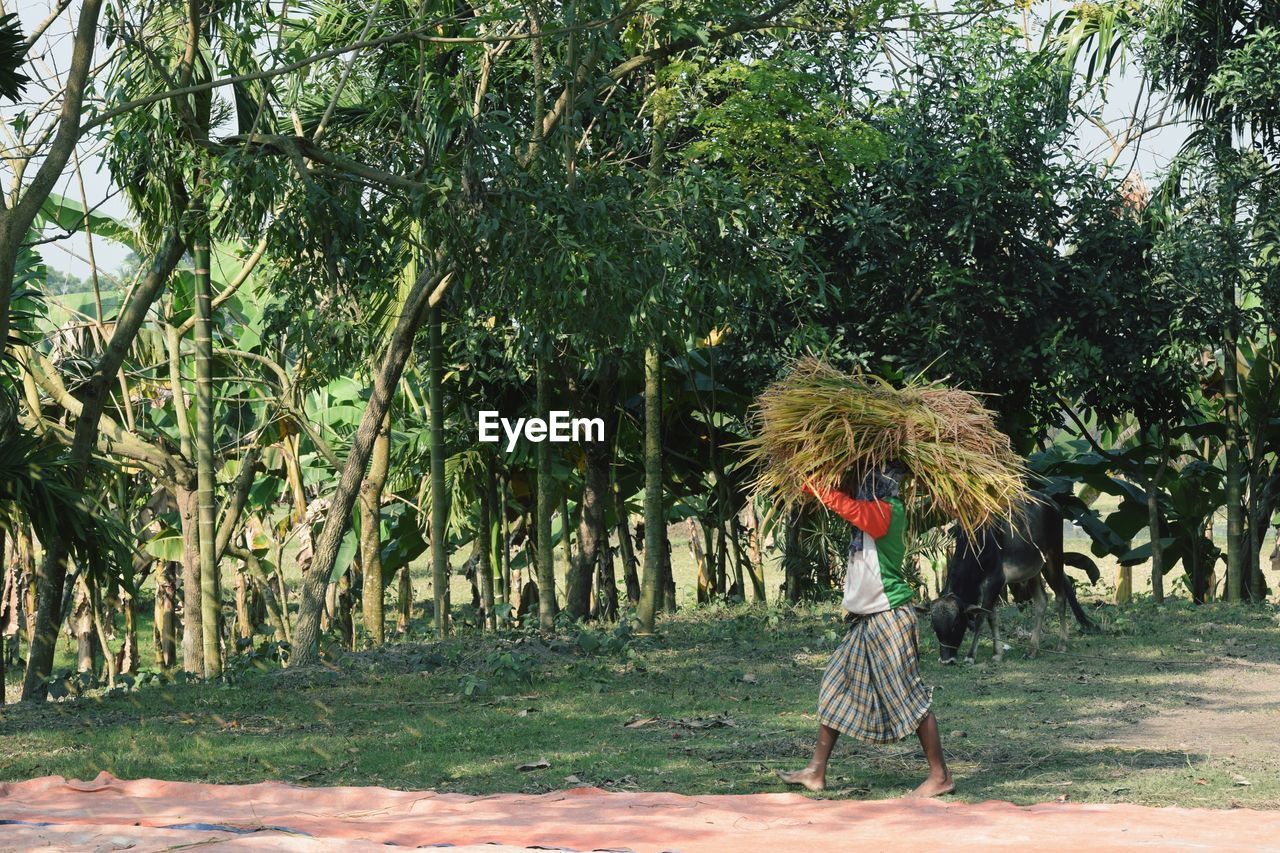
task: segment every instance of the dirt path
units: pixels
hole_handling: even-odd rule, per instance
[[[484,797],[400,791],[372,787],[305,788],[277,783],[227,786],[145,780],[120,781],[104,773],[92,782],[70,782],[55,776],[0,786],[0,846],[7,850],[47,845],[67,849],[163,849],[192,844],[215,850],[371,850],[387,846],[449,845],[455,850],[499,851],[517,849],[673,851],[715,853],[726,850],[819,853],[865,850],[938,849],[1024,850],[1033,845],[1037,850],[1280,850],[1280,812],[1230,811],[1066,803],[1019,807],[1006,803],[814,800],[793,794],[689,796],[667,793],[611,793],[588,787],[540,795],[503,794]]]
[[[1207,755],[1229,755],[1249,752],[1255,757],[1273,757],[1277,762],[1272,766],[1280,768],[1280,758],[1275,749],[1276,735],[1280,728],[1280,663],[1233,660],[1229,664],[1207,668],[1198,678],[1164,697],[1165,707],[1139,724],[1117,724],[1094,741],[1099,745],[1164,750],[1181,750]]]

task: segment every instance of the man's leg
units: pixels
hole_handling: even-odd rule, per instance
[[[813,757],[803,770],[791,772],[777,771],[778,777],[787,784],[803,786],[811,791],[822,791],[825,787],[825,779],[828,760],[839,735],[838,731],[821,723]]]
[[[925,752],[929,767],[929,776],[908,796],[918,798],[934,797],[954,791],[955,785],[944,758],[936,717],[930,710],[922,720],[917,730],[918,737]]]

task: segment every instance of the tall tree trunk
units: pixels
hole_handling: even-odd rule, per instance
[[[389,469],[391,416],[388,410],[374,443],[370,468],[360,488],[360,552],[363,584],[362,597],[362,618],[363,630],[368,643],[373,647],[381,647],[385,641],[384,590],[383,566],[381,558],[380,513],[382,495]]]
[[[1245,473],[1240,444],[1241,431],[1238,362],[1239,321],[1236,270],[1229,260],[1222,268],[1222,306],[1227,319],[1223,331],[1223,415],[1225,431],[1225,495],[1227,514],[1227,530],[1226,601],[1241,601],[1244,597],[1246,560],[1244,536],[1244,483]],[[1219,214],[1224,234],[1230,234],[1234,228],[1238,201],[1235,194],[1220,181],[1219,196]],[[1220,176],[1227,173],[1231,145],[1231,129],[1224,125],[1213,129],[1214,153]]]
[[[9,653],[8,638],[10,634],[9,627],[13,626],[14,643],[18,643],[17,630],[19,599],[17,593],[19,569],[15,545],[13,559],[9,557],[8,548],[7,525],[12,522],[0,512],[0,706],[6,705],[6,665]],[[0,423],[0,435],[4,434],[5,427]]]
[[[663,544],[665,537],[665,522],[662,499],[662,443],[661,428],[660,357],[656,342],[650,342],[645,351],[645,433],[644,456],[645,466],[644,507],[645,539],[643,577],[636,619],[641,633],[652,634],[655,626],[655,618],[662,598]]]
[[[1248,574],[1245,593],[1252,602],[1261,603],[1266,600],[1267,586],[1262,567],[1262,555],[1265,539],[1276,504],[1277,492],[1280,488],[1280,463],[1269,460],[1257,441],[1250,440],[1249,495],[1247,510],[1247,527],[1249,547]]]
[[[585,448],[584,478],[580,504],[580,514],[578,534],[578,546],[567,584],[567,607],[571,616],[576,619],[589,616],[592,598],[591,593],[592,582],[601,558],[601,549],[608,549],[607,535],[602,541],[601,531],[606,529],[604,521],[605,508],[609,493],[607,452],[602,449],[604,445],[589,444]]]
[[[537,574],[539,601],[539,622],[541,630],[548,632],[554,629],[554,621],[557,611],[555,588],[554,546],[552,534],[552,516],[554,509],[550,442],[543,441],[537,445],[536,456],[537,461],[535,519],[537,559]],[[545,358],[540,356],[537,362],[536,392],[538,417],[548,418],[550,405],[547,383]]]
[[[155,594],[153,628],[155,653],[154,658],[156,669],[167,670],[175,666],[177,661],[176,650],[175,608],[176,600],[176,582],[175,563],[168,561],[161,561],[155,569]]]
[[[138,636],[135,601],[132,596],[125,594],[121,602],[121,608],[124,621],[124,641],[118,659],[117,672],[131,675],[137,672],[139,661]]]
[[[802,532],[806,517],[809,510],[803,506],[793,511],[786,527],[782,558],[785,581],[786,598],[789,604],[795,604],[801,601],[807,590],[807,562],[801,546]]]
[[[71,606],[71,628],[77,644],[77,672],[82,673],[96,674],[96,651],[97,637],[93,621],[93,615],[87,586],[77,583]]]
[[[572,530],[573,524],[570,514],[568,498],[568,485],[566,482],[560,491],[560,505],[559,512],[561,519],[562,534],[561,539],[561,554],[562,570],[565,580],[566,596],[568,593],[569,579],[574,567],[574,553],[572,541]]]
[[[514,589],[513,584],[511,564],[511,533],[507,513],[507,486],[505,477],[501,477],[497,485],[497,493],[498,499],[496,505],[498,513],[499,530],[501,537],[501,543],[500,550],[503,596],[504,601],[513,609],[519,604],[519,591]]]
[[[698,526],[702,540],[702,547],[708,578],[707,601],[712,601],[721,592],[718,588],[716,579],[715,558],[716,550],[713,526],[705,523]]]
[[[1192,543],[1189,549],[1189,553],[1186,562],[1191,579],[1191,589],[1193,604],[1204,604],[1206,599],[1208,579],[1200,552],[1200,546],[1196,543]]]
[[[413,590],[409,567],[407,563],[401,570],[398,583],[397,598],[397,633],[402,635],[407,633],[412,616]]]
[[[619,487],[615,481],[613,485],[620,553],[622,560],[628,603],[634,606],[639,603],[641,596],[641,587],[638,574],[637,560],[632,541],[628,511]]]
[[[449,499],[445,477],[445,456],[443,440],[443,400],[442,389],[443,377],[441,329],[441,309],[437,306],[430,309],[429,332],[429,415],[430,484],[431,502],[430,551],[432,570],[436,635],[440,638],[447,637],[449,630],[449,571],[447,547],[447,526],[449,511]]]
[[[286,616],[281,600],[277,595],[276,585],[266,573],[257,557],[251,550],[230,545],[227,552],[244,563],[244,568],[251,576],[261,592],[264,606],[278,642],[286,642],[290,639]]]
[[[193,335],[195,350],[196,441],[197,485],[196,500],[201,592],[201,628],[203,647],[203,675],[212,680],[221,675],[221,586],[216,549],[215,463],[213,405],[213,356],[209,234],[208,215],[201,198],[193,202],[192,213],[195,223],[192,241],[195,320]],[[197,189],[197,196],[203,195],[203,189]]]
[[[482,629],[496,630],[496,622],[494,593],[493,524],[492,526],[491,489],[487,481],[482,486],[479,504],[480,515],[477,535],[479,547],[478,562],[476,569],[480,586],[482,614],[480,625]]]
[[[102,603],[100,590],[95,582],[91,587],[87,580],[82,576],[81,580],[89,594],[91,621],[98,643],[103,655],[107,687],[114,687],[118,673],[115,656],[111,649],[109,641],[110,633],[107,629]]]
[[[606,515],[602,508],[597,520],[597,539],[599,543],[599,572],[596,586],[599,603],[598,610],[598,618],[608,621],[616,621],[619,613],[618,591],[612,550],[610,546],[610,533]]]
[[[697,520],[691,517],[686,520],[686,527],[689,548],[694,561],[697,575],[696,580],[696,600],[698,604],[706,604],[711,600],[714,583],[711,574],[709,563],[710,552],[704,548],[704,541],[708,539],[706,532],[708,528]]]
[[[672,558],[672,552],[670,538],[664,524],[662,543],[662,575],[663,611],[669,613],[675,613],[677,609],[676,598],[676,591],[673,573]]]
[[[293,502],[293,510],[292,517],[295,524],[302,522],[306,518],[307,502],[302,479],[299,447],[300,439],[297,435],[286,436],[282,442],[282,450],[290,496]]]
[[[238,567],[234,573],[234,599],[235,617],[234,634],[237,648],[241,648],[246,643],[251,644],[254,634],[254,624],[250,611],[249,585],[243,569]]]
[[[69,485],[72,490],[83,490],[93,451],[97,443],[101,416],[108,398],[108,384],[118,371],[153,303],[181,258],[184,247],[176,232],[170,231],[163,240],[155,261],[120,313],[108,345],[79,394],[82,404],[81,414],[77,419],[68,459]],[[47,680],[52,670],[57,633],[63,617],[61,604],[65,589],[69,541],[60,534],[44,544],[46,553],[37,571],[40,595],[34,630],[24,682],[23,701],[32,702],[48,699]]]
[[[23,604],[26,617],[26,640],[29,648],[34,643],[35,619],[38,607],[37,568],[34,539],[29,523],[21,522],[16,525],[14,534],[20,557],[26,592]]]
[[[344,647],[351,650],[355,649],[354,615],[353,616],[354,602],[352,578],[353,569],[349,568],[341,574],[337,586],[336,606],[334,620]]]
[[[743,553],[741,544],[742,528],[735,515],[730,521],[731,542],[737,564],[745,569],[746,574],[752,585],[753,595],[753,600],[757,602],[766,602],[767,598],[763,575],[763,567],[753,562]],[[740,568],[738,574],[742,575],[742,568]]]
[[[1158,465],[1154,475],[1148,478],[1147,487],[1147,500],[1148,520],[1151,548],[1151,581],[1153,598],[1158,603],[1163,602],[1164,598],[1163,578],[1164,574],[1164,553],[1159,506],[1159,489],[1170,461],[1170,456],[1167,442],[1161,430],[1160,437],[1161,447]]]
[[[1244,464],[1240,450],[1239,402],[1235,323],[1230,321],[1224,342],[1224,373],[1223,382],[1224,394],[1225,458],[1225,473],[1227,561],[1226,572],[1226,601],[1236,602],[1244,599],[1246,587],[1247,552],[1244,533]]]
[[[202,596],[198,531],[196,491],[187,485],[176,484],[174,490],[179,515],[183,546],[182,580],[182,664],[184,671],[200,676],[204,671],[204,649],[202,625]]]
[[[726,595],[728,591],[727,567],[728,547],[726,526],[723,518],[719,518],[716,527],[716,538],[714,552],[714,579],[717,592],[722,595]]]
[[[408,295],[374,379],[372,393],[356,432],[320,535],[316,541],[312,562],[303,578],[290,665],[315,664],[319,654],[319,626],[326,585],[335,565],[340,545],[378,432],[411,351],[414,337],[420,326],[424,308],[442,298],[447,282],[443,276],[424,271],[419,277]]]
[[[764,572],[763,553],[763,532],[761,528],[761,521],[754,500],[748,499],[748,506],[750,516],[751,530],[749,536],[749,558],[753,564],[759,568],[762,585]]]

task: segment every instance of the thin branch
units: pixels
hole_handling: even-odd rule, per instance
[[[51,13],[47,17],[34,27],[31,33],[23,45],[20,54],[24,56],[30,53],[31,49],[39,39],[57,19],[71,4],[74,0],[58,0],[57,4]]]
[[[451,18],[438,20],[414,29],[322,51],[297,61],[272,69],[218,78],[129,101],[101,113],[80,127],[81,134],[103,125],[132,110],[165,100],[242,83],[268,79],[292,73],[327,59],[335,58],[354,51],[414,41],[449,44],[485,44],[525,40],[534,37],[526,33],[512,33],[507,35],[476,37],[446,37],[429,34]],[[613,17],[544,33],[544,37],[566,33],[573,29],[585,31],[606,27],[621,16]]]
[[[189,473],[185,462],[124,428],[109,416],[101,414],[98,448],[106,453],[118,455],[179,476]],[[27,367],[39,387],[45,391],[54,402],[70,414],[78,418],[83,414],[83,403],[69,392],[55,368],[44,355],[33,349],[29,349],[26,354]],[[71,432],[64,429],[69,444]]]
[[[318,141],[323,135],[352,73],[359,53],[353,51],[347,61],[333,93],[312,137],[314,141]],[[377,0],[372,8],[357,41],[366,41],[369,33],[378,14],[381,9],[383,0]]]
[[[779,0],[760,14],[714,30],[704,37],[688,36],[633,56],[603,74],[604,86],[618,81],[630,73],[688,49],[723,40],[744,33],[785,24],[774,19],[785,10],[797,4],[800,0]],[[577,69],[572,85],[565,88],[544,118],[541,138],[547,139],[571,109],[571,93],[579,91],[587,82],[593,66],[599,59],[601,50],[593,50],[587,61]],[[619,17],[633,13],[641,5],[639,0],[634,0],[619,13]]]
[[[29,227],[62,173],[74,147],[82,132],[79,124],[97,33],[97,26],[102,0],[84,0],[77,25],[70,66],[66,76],[65,94],[52,142],[44,160],[20,201],[15,204],[13,211],[15,219],[9,226],[23,232]]]
[[[226,137],[220,143],[206,142],[200,143],[214,153],[224,153],[227,147],[233,145],[254,146],[277,151],[288,156],[309,159],[378,184],[416,192],[431,189],[433,185],[381,170],[322,149],[305,136],[291,136],[275,134],[246,134]]]

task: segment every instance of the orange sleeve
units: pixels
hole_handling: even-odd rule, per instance
[[[889,530],[892,514],[892,507],[888,502],[877,500],[860,500],[852,498],[840,491],[834,490],[814,490],[813,494],[829,509],[875,539],[883,537]]]

